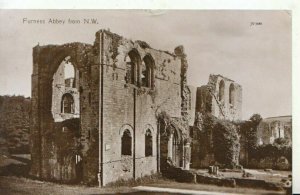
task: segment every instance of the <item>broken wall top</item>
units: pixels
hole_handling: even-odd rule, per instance
[[[93,49],[92,45],[84,43],[74,42],[73,43],[69,43],[61,45],[48,45],[40,46],[38,45],[33,48],[33,74],[37,74],[43,72],[50,76],[54,74],[61,63],[63,61],[69,56],[69,60],[76,68],[80,69],[87,64],[90,63],[91,58],[88,57],[92,53]]]
[[[209,80],[208,84],[211,84],[215,85],[221,81],[222,79],[225,83],[226,82],[234,83],[235,87],[240,88],[242,88],[242,86],[234,81],[222,75],[218,74],[219,75],[210,74],[209,79]]]

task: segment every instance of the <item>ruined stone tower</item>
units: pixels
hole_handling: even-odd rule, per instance
[[[31,174],[46,180],[56,180],[64,182],[81,181],[88,183],[98,183],[102,186],[121,179],[133,179],[158,172],[162,169],[168,158],[178,167],[188,168],[190,156],[188,125],[190,121],[189,113],[193,113],[188,106],[190,93],[186,81],[187,62],[183,47],[177,47],[174,53],[167,52],[151,48],[145,41],[132,41],[102,29],[96,33],[96,39],[93,45],[81,43],[70,43],[62,45],[55,45],[37,46],[33,48],[32,101],[31,134],[31,147],[32,161]],[[74,68],[72,76],[68,77],[65,69],[68,65]]]

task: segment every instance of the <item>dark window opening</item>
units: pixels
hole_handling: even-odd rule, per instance
[[[138,85],[139,83],[140,76],[139,73],[140,69],[139,71],[140,62],[141,62],[140,56],[137,51],[133,50],[129,52],[127,58],[126,56],[127,70],[127,82]]]
[[[234,105],[234,101],[235,103],[234,99],[235,93],[235,89],[233,84],[231,84],[229,90],[229,103],[233,105]]]
[[[146,131],[145,138],[145,154],[146,158],[148,156],[152,156],[152,135],[150,130],[149,129]]]
[[[194,134],[193,129],[191,126],[189,130],[190,130],[190,137],[193,138]]]
[[[62,98],[61,107],[61,113],[74,113],[74,100],[72,95],[68,93],[66,94],[64,94]]]
[[[88,139],[90,139],[91,130],[88,130],[87,140]]]
[[[89,93],[88,96],[89,105],[91,105],[91,93]]]
[[[219,101],[223,101],[224,99],[224,92],[225,84],[223,80],[221,80],[219,84]]]
[[[131,149],[132,139],[130,132],[128,129],[126,129],[123,134],[122,138],[121,139],[122,144],[121,145],[121,154],[124,155],[131,155],[132,153]]]
[[[149,87],[149,88],[153,88],[154,86],[154,62],[153,58],[149,55],[146,55],[143,60],[142,67],[142,72],[141,76],[142,86]]]
[[[141,85],[147,87],[148,87],[148,85],[147,78],[148,80],[147,75],[147,69],[145,64],[143,63],[142,62],[142,66],[141,69],[142,67],[141,80]]]

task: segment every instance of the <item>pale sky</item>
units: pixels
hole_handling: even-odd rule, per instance
[[[207,85],[209,74],[220,74],[233,80],[243,86],[243,118],[247,119],[254,113],[258,113],[265,117],[285,115],[291,115],[292,110],[291,51],[291,14],[286,11],[150,11],[88,11],[72,10],[50,11],[0,10],[0,95],[19,95],[31,96],[32,49],[35,45],[60,44],[71,42],[81,42],[93,44],[95,37],[95,32],[102,28],[134,40],[142,40],[148,42],[150,46],[157,49],[173,51],[176,46],[183,45],[187,54],[189,66],[188,73],[188,84],[195,86]],[[32,19],[44,19],[48,23],[49,18],[66,20],[71,19],[97,18],[98,24],[23,24],[23,18]],[[262,25],[250,25],[254,22]]]

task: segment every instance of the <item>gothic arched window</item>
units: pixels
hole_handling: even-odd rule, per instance
[[[122,144],[121,142],[121,154],[124,155],[131,155],[132,153],[131,149],[132,147],[131,148],[132,143],[132,139],[130,131],[127,129],[126,129],[123,134],[121,140]]]
[[[152,156],[153,152],[152,145],[152,135],[150,130],[149,129],[146,131],[145,138],[145,154],[146,158],[148,156]]]
[[[154,84],[154,61],[151,55],[146,55],[143,60],[141,68],[142,69],[141,76],[141,80],[142,86],[146,87],[153,88]]]
[[[129,83],[138,85],[139,83],[140,75],[139,75],[141,59],[139,53],[135,50],[131,50],[126,58],[127,68],[127,80]]]

